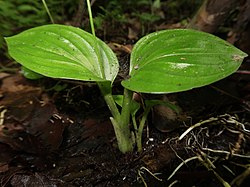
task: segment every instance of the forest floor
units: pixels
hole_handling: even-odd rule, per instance
[[[123,187],[136,186],[195,186],[200,187],[225,186],[229,184],[233,186],[248,186],[250,179],[250,89],[249,64],[249,59],[246,59],[239,71],[227,78],[212,85],[180,93],[161,95],[161,97],[174,103],[181,108],[181,113],[177,114],[167,108],[162,109],[168,114],[163,116],[157,109],[153,110],[143,134],[143,152],[139,153],[135,151],[128,154],[121,154],[118,149],[112,126],[109,120],[110,114],[96,85],[91,83],[75,82],[45,78],[38,80],[27,80],[18,72],[0,72],[0,186],[26,187],[51,186],[119,186]],[[120,93],[120,80],[125,76],[130,52],[135,41],[140,37],[137,31],[142,29],[140,23],[132,19],[130,24],[120,28],[129,32],[122,32],[118,30],[109,31],[110,35],[105,35],[106,40],[111,48],[116,52],[122,67],[119,74],[119,78],[115,81],[114,93]],[[167,23],[154,26],[152,30],[156,30],[182,27],[182,23]],[[8,61],[4,64],[10,68],[16,68],[15,64]],[[141,94],[142,98],[151,96]]]

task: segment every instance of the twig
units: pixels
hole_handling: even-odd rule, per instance
[[[250,75],[250,71],[244,70],[239,70],[237,71],[236,72],[236,73],[243,74]]]

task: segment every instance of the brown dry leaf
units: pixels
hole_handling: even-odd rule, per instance
[[[28,82],[24,77],[19,74],[15,74],[17,75],[8,75],[10,76],[4,75],[6,76],[1,77],[1,91],[2,93],[7,92],[17,92],[25,90],[26,91],[32,90],[39,89],[39,88],[32,86],[30,86]]]
[[[124,52],[130,54],[132,50],[132,45],[128,44],[124,45],[118,43],[112,42],[113,43],[108,43],[109,46],[116,54],[120,52]]]
[[[6,163],[1,163],[0,161],[0,173],[1,173],[5,172],[9,170],[9,165]]]
[[[11,181],[11,185],[14,187],[18,187],[22,186],[29,187],[37,187],[41,186],[45,187],[59,186],[63,186],[63,181],[62,181],[58,179],[54,179],[48,176],[47,176],[40,174],[36,173],[32,175],[22,174],[16,174],[12,177]]]
[[[9,74],[4,72],[0,72],[0,80],[1,80],[11,75]]]
[[[157,26],[156,25],[156,30],[161,30],[174,29],[178,29],[187,27],[180,22],[178,22],[176,23],[171,24],[167,23],[162,23],[161,25]]]
[[[138,31],[130,27],[128,29],[128,38],[131,40],[138,40]]]
[[[20,75],[12,75],[8,76],[2,76],[1,82],[2,80],[1,90],[4,98],[0,102],[1,112],[5,111],[0,128],[0,142],[7,144],[15,150],[41,155],[45,155],[58,149],[62,141],[62,134],[65,127],[64,123],[69,122],[59,115],[54,105],[47,102],[49,101],[44,102],[39,100],[41,97],[42,92],[41,88],[32,86],[27,80]]]
[[[101,121],[94,119],[90,118],[90,119],[85,120],[83,124],[84,133],[83,134],[84,139],[93,139],[99,137],[104,137],[108,134],[113,132],[111,123],[109,122],[111,121]]]
[[[42,154],[50,152],[57,149],[60,145],[62,140],[62,135],[65,125],[63,124],[64,120],[57,114],[54,105],[50,104],[46,104],[40,103],[37,99],[23,95],[23,97],[20,97],[16,100],[14,100],[6,106],[5,106],[7,110],[6,114],[7,118],[4,123],[0,129],[0,141],[9,145],[14,149],[24,151],[30,153]]]

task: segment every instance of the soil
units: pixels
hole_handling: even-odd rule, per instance
[[[26,79],[20,74],[1,73],[1,96],[0,163],[1,186],[135,186],[222,186],[223,181],[228,181],[233,186],[246,186],[249,181],[250,137],[249,110],[249,77],[243,74],[236,74],[213,85],[177,94],[162,95],[161,97],[175,102],[182,110],[181,114],[176,114],[169,109],[160,108],[167,111],[169,115],[164,115],[164,112],[159,113],[157,108],[152,111],[152,116],[144,133],[144,149],[142,153],[121,154],[117,148],[116,142],[111,124],[108,119],[110,115],[95,84],[88,84],[70,83],[46,78],[39,81],[31,81]],[[194,127],[183,136],[184,132],[191,126]],[[62,87],[67,87],[59,91]],[[113,91],[119,92],[119,89]]]
[[[133,187],[147,186],[151,187],[172,186],[178,187],[189,186],[205,187],[224,186],[248,186],[250,181],[250,94],[249,59],[245,59],[240,71],[223,80],[211,85],[185,92],[165,95],[158,95],[157,97],[174,103],[182,110],[179,115],[167,107],[157,106],[152,110],[143,135],[143,151],[139,154],[135,149],[133,153],[123,154],[118,150],[112,126],[109,120],[110,114],[96,84],[44,78],[39,80],[27,80],[15,69],[14,73],[0,72],[0,186],[5,187],[64,187],[95,186],[99,187],[108,186]],[[129,24],[121,28],[128,31],[126,36],[119,35],[120,31],[108,31],[109,36],[105,36],[107,40],[116,42],[109,42],[110,47],[115,51],[119,58],[122,67],[114,86],[114,93],[121,93],[120,80],[127,76],[129,54],[134,42],[140,35],[137,30],[142,26],[135,20],[131,20]],[[158,25],[150,30],[181,27],[181,23]],[[140,95],[141,98],[154,97],[147,95]],[[7,60],[6,64],[14,65]]]

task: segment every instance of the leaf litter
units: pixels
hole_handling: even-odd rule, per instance
[[[28,81],[19,75],[1,74],[1,95],[0,154],[0,168],[1,186],[115,186],[154,185],[161,186],[174,184],[178,186],[195,184],[199,186],[206,184],[210,186],[221,184],[228,184],[242,186],[247,183],[250,144],[249,140],[250,136],[248,119],[249,115],[245,112],[247,97],[246,87],[242,88],[246,98],[236,99],[232,97],[242,92],[238,90],[235,94],[235,89],[238,84],[235,80],[225,81],[212,87],[207,87],[179,94],[168,94],[168,100],[173,101],[182,108],[182,113],[169,118],[164,115],[164,124],[159,124],[155,114],[145,132],[143,153],[137,154],[122,155],[117,149],[112,128],[108,118],[109,114],[105,114],[106,108],[101,108],[99,112],[95,109],[86,116],[82,113],[75,116],[67,116],[67,111],[63,110],[58,111],[57,107],[66,108],[69,103],[61,103],[61,107],[58,106],[57,100],[69,91],[62,91],[57,95],[52,96],[45,92],[32,81]],[[89,89],[93,92],[92,96],[97,96],[96,86],[82,85],[81,91]],[[99,100],[98,98],[90,98],[87,102],[82,103],[88,107]],[[168,125],[179,124],[169,131]],[[75,102],[74,97],[80,97],[73,93],[71,102]],[[74,85],[72,92],[79,93]],[[100,111],[103,117],[95,118]],[[223,87],[227,95],[220,91]],[[205,96],[210,100],[204,101]],[[81,110],[85,107],[78,106]],[[180,118],[185,123],[180,123]],[[224,114],[226,109],[228,113]]]

